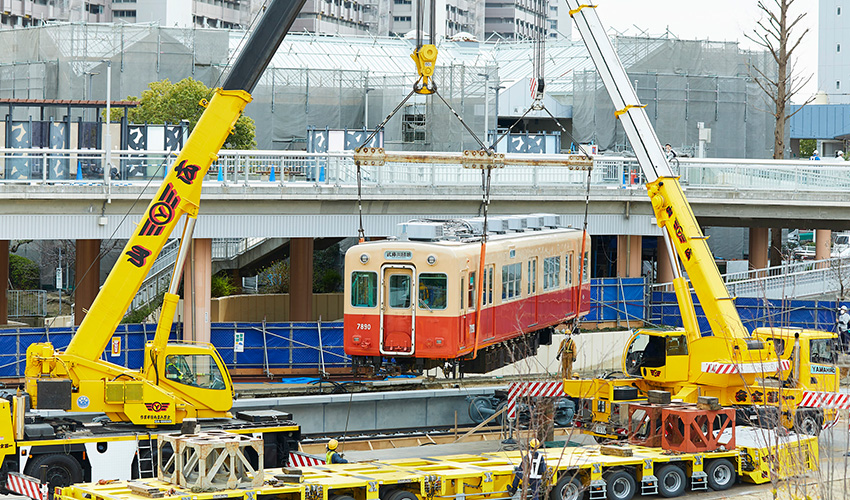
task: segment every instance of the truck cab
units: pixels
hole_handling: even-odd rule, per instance
[[[797,387],[808,391],[829,392],[838,392],[840,375],[836,365],[839,347],[837,334],[823,331],[800,329],[774,328],[766,327],[755,329],[753,333],[755,337],[763,340],[773,342],[776,352],[780,359],[789,361],[790,369],[782,371],[782,381],[784,387]]]

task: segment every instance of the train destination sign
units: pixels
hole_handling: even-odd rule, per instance
[[[385,260],[412,260],[412,251],[406,250],[388,250],[384,252],[384,256]]]

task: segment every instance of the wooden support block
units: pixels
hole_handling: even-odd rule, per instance
[[[128,488],[134,493],[149,498],[163,498],[166,493],[157,488],[146,484],[133,481],[129,481],[127,484]]]
[[[671,393],[667,391],[655,390],[649,390],[648,393],[648,402],[651,404],[671,404]]]
[[[623,457],[633,457],[633,451],[631,448],[623,447],[615,445],[601,445],[600,452],[604,455],[616,456]]]
[[[697,403],[697,408],[704,410],[717,410],[721,409],[718,398],[714,397],[704,396],[699,396]]]

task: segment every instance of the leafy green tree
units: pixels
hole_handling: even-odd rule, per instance
[[[212,276],[211,283],[211,297],[221,297],[231,295],[237,292],[237,287],[233,282],[231,277],[226,271],[222,271]]]
[[[139,106],[128,111],[128,120],[132,123],[178,123],[182,120],[188,120],[190,131],[194,129],[204,109],[200,102],[212,99],[213,91],[203,83],[190,77],[173,84],[167,79],[150,83],[148,90],[143,91],[141,97],[130,96],[127,100],[136,100],[140,102]],[[255,134],[256,129],[254,120],[242,114],[237,121],[232,132],[225,142],[224,147],[228,149],[252,149],[256,147]]]
[[[817,142],[815,139],[801,139],[799,147],[800,151],[800,158],[807,158],[811,156],[816,148]]]
[[[274,262],[259,273],[260,289],[261,293],[288,293],[290,282],[290,271],[289,258],[283,260],[279,260]]]
[[[12,289],[29,290],[40,289],[40,271],[38,265],[32,260],[11,253],[9,257],[10,273],[10,278]]]

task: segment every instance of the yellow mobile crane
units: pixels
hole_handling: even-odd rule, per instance
[[[784,328],[758,328],[751,335],[742,323],[735,306],[735,298],[729,295],[698,223],[685,197],[678,178],[671,169],[646,113],[596,13],[596,5],[585,5],[576,0],[565,0],[625,130],[647,182],[647,190],[657,222],[662,231],[675,277],[673,284],[685,328],[673,331],[639,330],[627,341],[624,353],[624,379],[575,379],[565,373],[564,388],[567,395],[580,400],[576,423],[598,437],[613,438],[624,436],[626,415],[620,415],[621,403],[645,398],[650,389],[670,392],[673,400],[696,403],[699,396],[717,397],[722,405],[739,408],[739,416],[797,427],[808,433],[818,433],[824,422],[823,401],[835,401],[840,379],[834,359],[836,335],[830,332]],[[679,266],[679,261],[686,272],[711,327],[710,335],[703,335],[698,325],[688,284]]]
[[[289,450],[300,437],[300,428],[283,412],[243,412],[234,419],[230,412],[234,394],[232,382],[222,358],[212,345],[167,342],[178,300],[177,293],[200,202],[202,180],[247,103],[253,89],[304,4],[304,0],[273,0],[235,61],[221,88],[217,88],[196,126],[161,185],[66,350],[59,352],[50,342],[30,345],[26,354],[26,394],[0,394],[0,485],[4,485],[8,472],[40,476],[54,487],[84,480],[149,477],[155,473],[154,452],[158,431],[171,431],[187,418],[207,419],[203,428],[224,429],[239,433],[264,434],[266,466],[286,465]],[[178,257],[153,340],[146,344],[142,369],[136,371],[100,359],[120,321],[163,246],[183,215],[187,216]],[[32,408],[68,410],[67,418],[47,419],[27,414],[30,397]],[[105,413],[110,422],[91,425],[73,417],[76,412]]]

